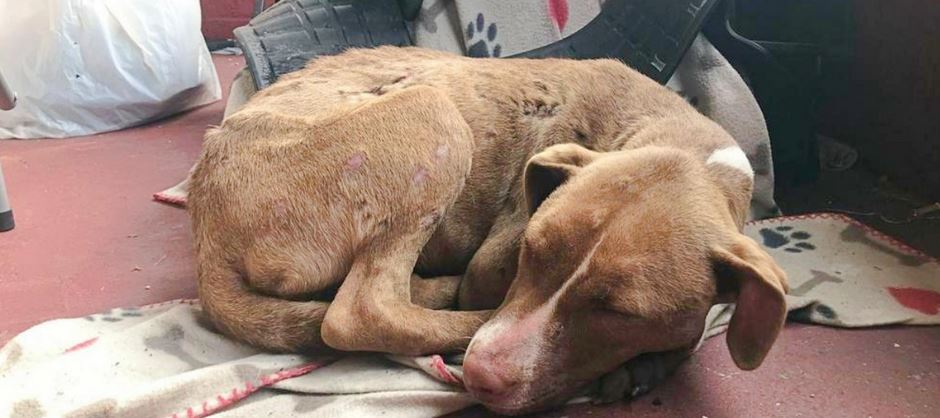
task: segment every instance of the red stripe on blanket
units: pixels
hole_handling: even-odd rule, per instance
[[[153,200],[177,206],[185,207],[187,202],[185,197],[174,196],[160,192],[152,195]]]
[[[332,360],[328,360],[320,363],[309,363],[305,365],[280,371],[270,375],[260,376],[261,386],[256,386],[250,381],[245,382],[242,388],[235,387],[229,392],[223,393],[201,403],[201,410],[197,413],[193,407],[188,407],[185,412],[187,418],[201,418],[209,416],[219,412],[237,402],[247,397],[258,390],[284,380],[304,375],[311,372],[332,362]],[[180,414],[176,413],[170,417],[178,418]],[[213,405],[208,404],[213,401]]]
[[[432,355],[430,363],[431,367],[435,369],[442,380],[448,383],[455,384],[461,384],[462,382],[453,375],[447,368],[444,362],[442,357],[439,355]]]
[[[564,30],[569,16],[568,1],[566,0],[548,0],[547,2],[549,15],[560,32]]]
[[[98,339],[98,337],[94,337],[74,345],[64,350],[64,353],[68,353],[81,350],[90,346],[94,344]]]

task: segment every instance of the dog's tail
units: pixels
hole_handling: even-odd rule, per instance
[[[266,296],[255,292],[246,285],[240,273],[229,267],[224,266],[225,262],[219,259],[200,264],[198,270],[198,294],[204,310],[214,325],[224,334],[257,347],[276,352],[307,352],[328,349],[320,336],[320,328],[329,303],[313,301],[294,301]]]

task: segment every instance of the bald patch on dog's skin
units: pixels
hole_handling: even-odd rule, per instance
[[[740,147],[736,146],[730,146],[716,150],[710,155],[706,162],[707,165],[716,164],[720,164],[739,170],[753,180],[754,172],[747,157]]]

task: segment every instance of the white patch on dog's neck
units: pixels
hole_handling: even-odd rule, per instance
[[[706,165],[715,164],[721,164],[741,171],[749,177],[753,179],[754,173],[747,157],[740,147],[736,146],[730,146],[725,148],[719,149],[713,152],[706,161]]]

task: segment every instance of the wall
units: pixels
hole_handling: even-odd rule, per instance
[[[202,27],[203,33],[207,40],[224,40],[233,38],[232,32],[235,28],[247,24],[252,16],[254,7],[254,0],[199,0],[202,7]],[[264,0],[268,6],[274,3],[274,0]]]
[[[899,185],[931,199],[940,200],[940,0],[855,0],[854,14],[855,28],[854,57],[846,75],[844,84],[836,87],[840,94],[825,107],[825,126],[834,136],[857,147],[866,163],[876,170],[887,175]]]

